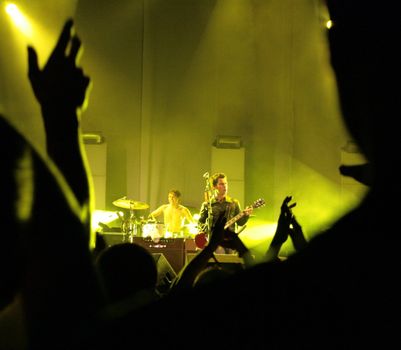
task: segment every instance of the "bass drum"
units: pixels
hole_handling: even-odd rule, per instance
[[[208,234],[204,232],[199,232],[199,233],[195,235],[194,239],[196,247],[200,249],[203,249],[207,243],[208,241]]]
[[[142,230],[142,235],[144,238],[149,237],[154,241],[164,237],[166,233],[166,229],[164,224],[158,223],[147,223],[143,225]]]

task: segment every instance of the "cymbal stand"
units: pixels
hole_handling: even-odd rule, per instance
[[[137,227],[136,222],[134,219],[135,215],[132,206],[131,206],[129,210],[129,218],[124,221],[122,225],[123,238],[123,242],[128,242],[133,243],[133,239],[134,235],[137,235]]]

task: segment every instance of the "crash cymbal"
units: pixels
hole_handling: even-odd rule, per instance
[[[120,208],[135,210],[141,210],[148,209],[149,207],[149,205],[143,202],[136,201],[128,199],[124,197],[113,201],[113,205],[114,205]]]

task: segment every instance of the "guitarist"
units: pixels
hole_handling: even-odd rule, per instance
[[[222,215],[228,220],[229,220],[241,212],[241,207],[238,200],[228,196],[228,185],[227,176],[223,173],[215,173],[210,179],[213,190],[213,192],[209,198],[202,204],[198,224],[204,225],[208,223],[210,227],[208,227],[204,230],[209,234],[217,221]],[[243,226],[247,223],[249,216],[253,211],[253,207],[249,207],[244,210],[244,215],[232,225],[229,229],[237,233],[237,226]],[[227,248],[223,248],[225,253],[232,253],[231,249]]]

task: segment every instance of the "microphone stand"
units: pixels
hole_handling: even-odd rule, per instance
[[[210,184],[209,175],[207,172],[206,174],[204,174],[208,176],[204,176],[206,180],[205,195],[205,201],[207,204],[207,212],[206,225],[206,229],[208,236],[211,234],[211,230],[213,221],[213,216],[212,211],[211,200],[212,198]]]
[[[205,197],[205,201],[207,204],[207,212],[206,227],[208,239],[210,239],[212,228],[213,221],[212,204],[211,206],[212,194],[210,184],[210,180],[209,175],[207,172],[204,176],[205,180],[206,178]],[[220,264],[213,251],[212,256],[213,259],[217,265],[221,265]]]

